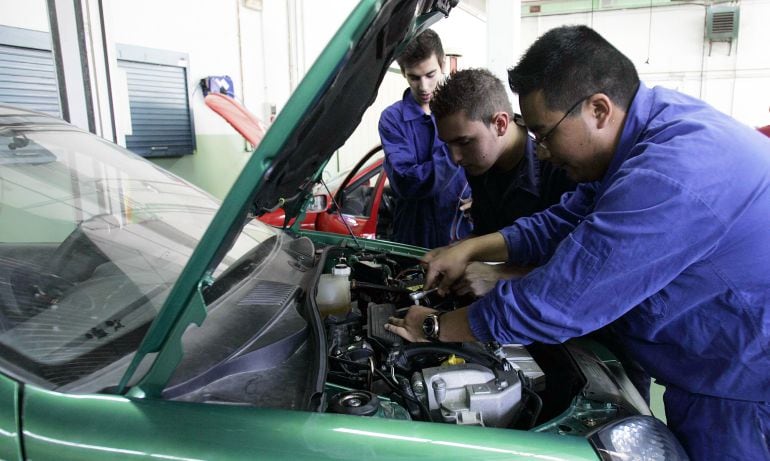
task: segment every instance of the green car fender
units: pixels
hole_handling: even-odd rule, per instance
[[[20,443],[19,430],[19,399],[21,386],[17,382],[0,374],[0,459],[7,460],[19,460],[23,459]]]
[[[102,395],[76,395],[59,393],[26,386],[23,399],[23,442],[26,458],[40,460],[164,459],[169,460],[236,460],[251,459],[284,460],[313,459],[357,460],[366,459],[434,459],[444,461],[454,459],[516,460],[598,460],[597,455],[586,439],[490,428],[459,426],[331,414],[254,408],[245,406],[194,403]]]

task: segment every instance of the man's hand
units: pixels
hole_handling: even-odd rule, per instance
[[[437,310],[416,305],[411,307],[404,318],[390,317],[388,323],[385,324],[385,329],[411,342],[427,342],[422,329],[422,325],[424,320],[429,314],[437,312]]]
[[[480,297],[491,291],[499,280],[506,280],[520,277],[525,275],[533,269],[532,267],[524,267],[501,264],[492,265],[478,262],[473,262],[467,266],[464,274],[452,287],[454,292],[459,295],[471,294]]]
[[[443,295],[447,294],[455,281],[462,276],[469,261],[469,255],[465,249],[464,242],[460,242],[459,244],[435,249],[425,254],[421,259],[422,263],[427,264],[426,276],[424,286],[426,290],[437,285],[439,294]]]
[[[439,312],[430,308],[415,305],[411,307],[404,319],[391,317],[385,325],[385,329],[411,342],[427,342],[422,329],[423,321],[429,314]],[[467,316],[467,308],[462,308],[443,313],[441,317],[439,336],[443,342],[459,342],[478,341],[471,331]]]
[[[472,261],[503,262],[507,260],[507,248],[505,240],[502,234],[497,232],[482,236],[466,239],[453,246],[439,248],[429,252],[423,256],[422,262],[428,266],[424,285],[426,290],[438,285],[439,294],[445,295],[449,292],[454,282],[464,274],[467,265]]]
[[[493,265],[477,262],[473,262],[467,266],[464,274],[453,286],[453,290],[456,294],[461,295],[471,294],[480,297],[491,291],[499,280],[504,279],[504,275],[501,269],[505,265]]]
[[[459,210],[463,212],[464,216],[468,217],[469,215],[470,217],[470,210],[472,206],[472,197],[470,197],[466,199],[460,199],[460,203]]]

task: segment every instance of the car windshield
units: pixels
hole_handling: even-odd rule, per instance
[[[135,351],[149,325],[158,312],[218,208],[220,202],[152,164],[90,134],[54,124],[27,126],[16,117],[12,126],[0,127],[0,357],[22,365],[20,372],[55,387],[88,375]],[[272,229],[257,223],[248,225],[217,271],[218,273],[261,242],[275,235]]]
[[[317,184],[314,189],[314,194],[323,194],[327,192],[326,188],[333,193],[339,188],[355,166],[355,164],[335,174],[331,179],[325,181],[326,187],[321,183]],[[372,156],[357,170],[360,171],[364,170],[371,165],[381,160],[384,156],[381,150]]]

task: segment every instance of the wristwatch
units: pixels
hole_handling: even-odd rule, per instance
[[[439,321],[440,317],[445,313],[443,311],[438,313],[432,313],[427,315],[424,319],[422,324],[422,328],[425,338],[431,341],[439,341]]]

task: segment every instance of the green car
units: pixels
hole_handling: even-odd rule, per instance
[[[620,363],[598,343],[586,339],[562,345],[407,344],[381,328],[386,318],[413,304],[410,294],[422,287],[424,273],[418,261],[423,249],[339,235],[270,227],[253,218],[281,206],[297,224],[328,159],[354,130],[395,55],[410,38],[450,12],[450,1],[364,0],[356,7],[286,105],[222,203],[176,177],[121,148],[49,116],[9,107],[0,107],[0,459],[109,460],[371,459],[642,460],[686,459],[671,433],[656,419],[627,378]],[[460,306],[469,300],[429,297],[420,301],[445,310]]]

